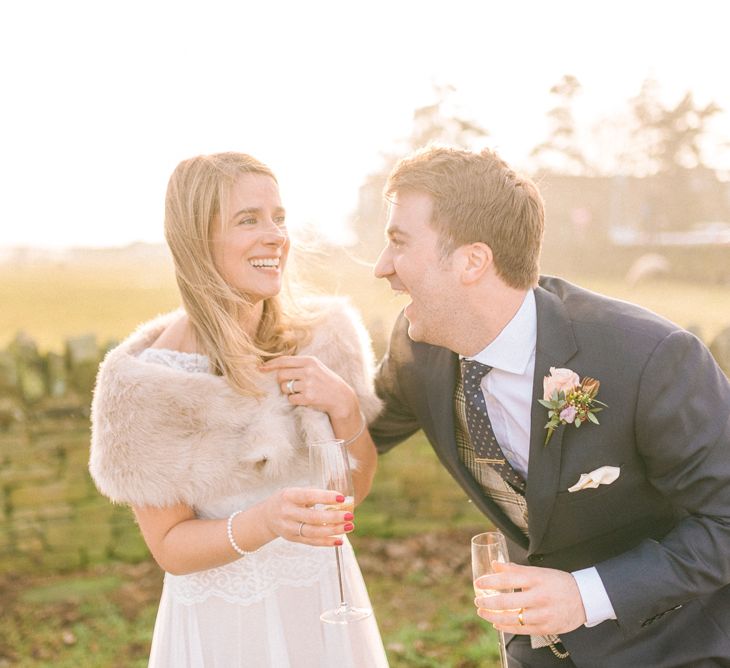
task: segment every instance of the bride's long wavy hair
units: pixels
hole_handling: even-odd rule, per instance
[[[231,152],[193,157],[183,161],[177,166],[169,180],[165,205],[165,236],[173,258],[177,281],[183,304],[190,321],[199,349],[208,356],[215,371],[225,377],[234,390],[246,395],[259,396],[263,393],[257,389],[257,365],[263,360],[282,354],[293,354],[307,341],[309,333],[306,315],[294,307],[287,285],[281,294],[264,300],[262,316],[254,338],[249,336],[240,325],[242,314],[254,308],[247,296],[227,283],[215,263],[212,250],[212,235],[215,225],[222,225],[231,187],[240,174],[263,174],[277,181],[272,171],[265,165],[249,155]]]

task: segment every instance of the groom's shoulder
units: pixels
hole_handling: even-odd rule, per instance
[[[542,276],[538,286],[558,299],[563,306],[570,321],[576,327],[616,329],[626,334],[632,332],[653,338],[662,338],[672,333],[683,329],[679,325],[648,309],[637,304],[612,297],[581,287],[563,279],[551,276]]]

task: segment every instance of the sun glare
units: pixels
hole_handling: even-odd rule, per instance
[[[730,60],[722,21],[711,20],[717,5],[706,0],[691,3],[691,13],[657,1],[606,4],[599,33],[583,2],[523,3],[514,7],[456,1],[445,9],[442,3],[326,2],[316,6],[278,1],[254,7],[214,1],[196,9],[179,4],[130,2],[114,16],[104,3],[80,2],[68,6],[48,1],[39,3],[7,3],[0,12],[6,34],[0,42],[0,57],[16,64],[3,73],[4,121],[0,129],[0,176],[2,180],[0,246],[100,246],[162,241],[162,211],[166,181],[177,161],[195,154],[227,150],[243,150],[270,164],[279,177],[293,225],[307,224],[342,242],[362,184],[404,148],[411,133],[414,110],[434,103],[434,86],[453,85],[456,111],[488,130],[487,141],[513,163],[529,167],[531,150],[546,138],[552,101],[549,89],[567,73],[576,76],[583,88],[575,103],[575,118],[585,150],[597,152],[615,143],[611,130],[647,78],[655,78],[669,104],[691,89],[699,105],[714,102],[730,110],[724,63]],[[728,111],[714,118],[706,153],[712,165],[730,172]]]

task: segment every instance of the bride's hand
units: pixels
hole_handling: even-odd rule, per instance
[[[294,405],[307,406],[324,412],[334,419],[342,419],[359,414],[358,401],[354,390],[340,376],[330,369],[317,358],[312,356],[282,356],[269,361],[258,367],[265,372],[276,372],[277,380],[283,394],[287,395],[290,403]]]
[[[344,501],[344,496],[332,491],[304,488],[286,488],[269,497],[263,504],[263,519],[268,529],[273,535],[282,537],[290,541],[316,546],[333,546],[342,543],[340,536],[353,530],[353,512],[333,509],[314,509],[314,505],[336,506]]]

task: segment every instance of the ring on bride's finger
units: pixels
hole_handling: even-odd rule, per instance
[[[525,625],[524,616],[524,608],[520,608],[519,611],[517,618],[518,622],[520,626],[524,626]]]
[[[296,379],[290,379],[286,384],[286,390],[287,394],[291,395],[296,393],[293,387],[295,380]]]
[[[299,537],[304,537],[303,534],[303,526],[306,524],[303,521],[299,523],[298,534]]]

